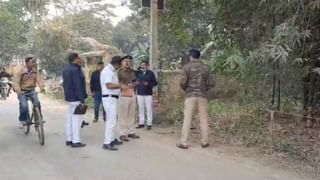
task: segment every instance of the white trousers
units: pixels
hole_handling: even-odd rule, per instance
[[[105,133],[105,137],[104,144],[109,144],[113,141],[115,140],[115,129],[117,121],[117,109],[118,99],[111,97],[106,97],[102,99],[104,109],[105,109],[106,114]]]
[[[148,96],[142,96],[138,95],[137,98],[139,109],[139,123],[140,125],[144,125],[145,123],[145,111],[146,109],[147,119],[147,124],[148,126],[152,126],[153,120],[153,115],[152,102],[153,98],[152,95]]]
[[[66,131],[67,141],[72,141],[72,143],[79,143],[80,141],[80,129],[82,118],[83,115],[75,115],[74,112],[76,108],[80,103],[80,101],[76,101],[78,102],[69,102],[69,106],[67,116],[66,127]]]

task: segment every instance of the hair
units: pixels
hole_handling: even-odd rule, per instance
[[[113,56],[111,62],[112,65],[121,65],[122,59],[120,56]]]
[[[195,49],[191,49],[189,52],[189,56],[190,56],[195,59],[199,59],[201,55],[201,52],[199,50]]]
[[[25,63],[28,63],[34,58],[30,56],[25,58]]]
[[[149,62],[146,60],[144,60],[140,62],[140,65],[144,63],[147,65],[149,65]]]
[[[104,65],[104,63],[105,62],[102,61],[98,62],[98,65]]]
[[[70,63],[74,62],[78,57],[79,59],[79,54],[77,53],[70,53],[68,57],[68,59],[69,63]]]

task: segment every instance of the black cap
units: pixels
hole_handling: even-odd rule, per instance
[[[125,56],[121,58],[123,59],[121,60],[128,59],[132,60],[134,58],[132,56],[128,55]]]

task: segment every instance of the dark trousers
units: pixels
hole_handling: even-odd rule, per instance
[[[102,103],[102,93],[100,92],[95,92],[94,97],[94,114],[95,118],[94,119],[98,120],[99,118],[99,114],[100,106]],[[104,108],[103,109],[103,120],[106,120],[106,114]]]

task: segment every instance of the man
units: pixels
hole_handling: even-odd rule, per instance
[[[7,72],[6,68],[3,68],[1,72],[0,73],[0,78],[8,78],[9,82],[11,78],[11,77],[9,73]],[[9,94],[11,93],[12,86],[12,84],[10,81],[9,83],[8,86],[9,84],[8,96],[9,98]]]
[[[187,140],[193,115],[194,108],[197,107],[200,119],[201,136],[202,136],[201,144],[203,148],[207,148],[209,146],[208,135],[209,137],[208,116],[208,103],[207,96],[208,90],[214,87],[214,82],[209,67],[202,63],[200,60],[201,52],[198,50],[193,49],[189,51],[190,61],[183,69],[181,80],[180,84],[182,89],[186,92],[186,96],[184,114],[184,118],[182,132],[181,142],[176,145],[183,150],[188,148]]]
[[[137,139],[141,137],[137,136],[134,131],[135,121],[136,97],[135,98],[134,88],[134,84],[136,81],[136,73],[132,68],[132,62],[133,58],[130,56],[124,56],[122,59],[122,66],[118,73],[120,83],[125,85],[130,88],[124,89],[122,89],[121,95],[119,99],[118,110],[119,129],[120,133],[120,140],[123,141],[129,141],[128,137],[129,138]]]
[[[152,71],[148,70],[149,64],[147,61],[142,61],[140,64],[139,70],[137,73],[137,87],[136,85],[137,93],[137,97],[139,109],[139,124],[137,128],[137,129],[144,128],[145,124],[145,108],[147,112],[147,130],[151,130],[153,121],[152,98],[153,100],[153,87],[157,86],[157,83],[155,75]]]
[[[31,99],[34,105],[35,106],[40,108],[38,109],[41,109],[40,104],[37,93],[36,94],[35,89],[37,85],[37,83],[40,88],[41,92],[45,92],[44,87],[43,80],[40,74],[37,70],[37,62],[36,58],[32,55],[30,55],[26,57],[25,62],[25,66],[17,71],[14,75],[13,78],[13,85],[16,92],[17,93],[20,104],[20,116],[19,114],[20,128],[21,128],[30,120],[28,104],[28,99]]]
[[[102,102],[102,96],[100,80],[100,74],[103,68],[104,68],[104,64],[103,62],[99,62],[97,66],[97,70],[92,73],[90,83],[90,87],[95,104],[94,102],[94,118],[93,122],[95,123],[98,122],[99,116],[99,112],[100,106]],[[106,120],[104,108],[103,110],[103,118],[104,122]]]
[[[82,61],[77,53],[70,53],[68,58],[69,64],[64,68],[63,73],[63,84],[65,99],[69,104],[69,108],[67,116],[66,127],[66,134],[67,138],[66,145],[75,148],[80,148],[86,146],[86,144],[81,143],[80,138],[80,128],[83,116],[84,115],[80,115],[74,114],[76,107],[80,105],[84,105],[87,97],[85,79],[85,77],[82,71],[81,66]]]
[[[121,92],[120,88],[128,88],[124,85],[121,85],[118,78],[117,71],[121,66],[121,60],[122,60],[120,56],[114,56],[111,61],[111,63],[104,68],[101,73],[100,79],[102,92],[102,98],[103,106],[105,110],[106,114],[105,133],[105,138],[103,146],[103,149],[113,151],[117,151],[118,149],[114,146],[117,145],[121,145],[122,143],[115,138],[115,129],[117,121],[117,113],[118,99]]]

